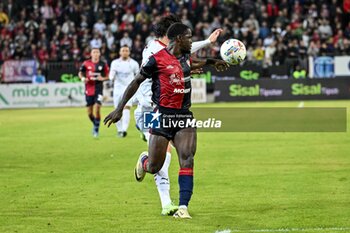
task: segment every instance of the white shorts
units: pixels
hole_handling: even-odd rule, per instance
[[[113,100],[115,108],[117,107],[120,101],[121,101],[124,94],[124,92],[117,92],[119,93],[114,93],[113,96]],[[133,98],[131,98],[126,104],[125,106],[131,107],[132,105]]]

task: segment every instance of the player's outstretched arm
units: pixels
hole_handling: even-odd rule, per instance
[[[197,70],[201,69],[204,65],[210,65],[214,66],[217,71],[222,71],[227,70],[227,69],[229,66],[229,64],[222,60],[218,59],[208,58],[204,59],[192,58],[191,70]]]
[[[223,30],[221,29],[216,29],[215,31],[211,33],[211,34],[208,38],[208,39],[202,41],[194,42],[192,44],[191,53],[194,53],[203,48],[211,44],[211,43],[215,43],[220,34]]]
[[[106,116],[103,123],[109,127],[112,123],[118,122],[121,118],[122,116],[122,112],[126,104],[136,92],[138,89],[140,85],[146,78],[142,75],[140,73],[136,75],[134,80],[129,84],[125,91],[121,101],[118,105],[117,108],[108,115]]]

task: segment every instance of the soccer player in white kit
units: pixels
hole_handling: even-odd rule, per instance
[[[161,201],[162,209],[161,215],[171,215],[177,211],[178,207],[172,203],[170,196],[170,183],[168,173],[169,166],[171,161],[171,147],[169,146],[167,151],[165,160],[163,166],[159,172],[154,175],[155,181]],[[154,27],[154,31],[156,35],[157,39],[150,41],[143,51],[142,64],[141,66],[145,64],[150,56],[167,47],[169,40],[166,36],[167,29],[174,23],[182,21],[176,16],[171,14],[162,18]],[[151,89],[152,83],[152,79],[146,79],[140,86],[134,98],[138,101],[138,105],[134,113],[136,125],[141,130],[148,142],[149,137],[149,131],[143,130],[143,121],[144,123],[143,114],[145,112],[150,112],[154,110],[154,107],[151,99],[152,93]],[[206,40],[192,43],[192,47],[191,52],[193,53],[215,42],[222,31],[222,29],[216,29]]]
[[[114,85],[113,96],[114,106],[117,107],[122,98],[126,88],[134,78],[139,71],[139,65],[134,59],[130,58],[130,48],[125,45],[120,48],[119,53],[120,57],[112,61],[109,75],[109,79],[114,81]],[[130,109],[132,105],[132,101],[129,101],[125,107],[123,111],[123,117],[116,124],[118,137],[125,137],[127,134],[127,130],[129,125],[130,119]]]

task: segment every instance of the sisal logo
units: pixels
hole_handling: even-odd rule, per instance
[[[230,96],[259,96],[260,94],[260,86],[257,84],[253,86],[244,86],[237,84],[233,84],[232,86],[231,84],[229,88],[230,92]]]
[[[185,89],[183,89],[175,88],[173,92],[176,93],[180,93],[185,94],[190,92],[191,90],[191,88]]]
[[[306,85],[302,83],[293,83],[291,87],[292,91],[292,95],[321,95],[321,93],[322,87],[320,83],[318,83],[314,85]]]
[[[339,88],[335,87],[325,87],[320,84],[322,83],[318,83],[314,85],[307,85],[300,83],[295,83],[294,85],[293,83],[291,87],[292,91],[292,95],[325,95],[327,96],[338,95],[340,92]]]

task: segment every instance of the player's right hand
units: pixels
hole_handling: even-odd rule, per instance
[[[213,32],[211,34],[208,38],[209,39],[211,43],[215,43],[216,42],[218,37],[219,37],[220,33],[223,32],[223,29],[219,28],[220,29],[217,29]]]
[[[110,113],[110,114],[105,117],[104,121],[104,125],[107,125],[108,128],[112,123],[116,123],[117,122],[121,119],[122,115],[122,111],[118,111],[116,108],[115,110]]]

